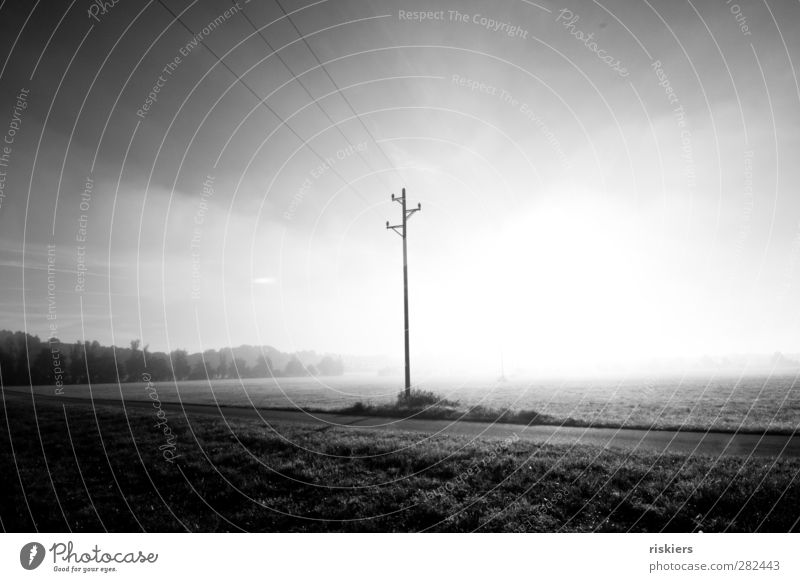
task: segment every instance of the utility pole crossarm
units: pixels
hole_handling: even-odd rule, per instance
[[[388,220],[386,223],[386,229],[388,230],[392,230],[402,237],[405,235],[400,231],[403,229],[403,225],[390,225]]]
[[[407,398],[410,396],[411,386],[410,370],[409,329],[408,279],[407,242],[407,220],[415,213],[421,211],[421,204],[418,203],[417,208],[407,209],[406,202],[406,192],[404,187],[401,196],[397,197],[392,193],[391,200],[401,204],[402,210],[402,223],[398,225],[390,225],[389,221],[386,222],[386,230],[392,230],[403,238],[403,265],[404,287],[404,336],[405,358],[405,394]]]

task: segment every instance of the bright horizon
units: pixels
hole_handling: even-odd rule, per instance
[[[192,352],[244,344],[355,355],[383,355],[403,360],[401,240],[384,226],[399,219],[399,206],[389,198],[406,187],[409,205],[423,204],[408,224],[412,368],[415,364],[495,374],[502,353],[507,368],[585,368],[671,358],[800,352],[800,222],[799,171],[800,88],[791,60],[800,39],[760,33],[798,17],[785,6],[748,7],[748,36],[724,4],[697,7],[663,1],[635,7],[619,2],[576,8],[571,22],[556,4],[511,2],[489,8],[478,2],[458,3],[462,20],[442,4],[442,18],[410,21],[390,2],[325,2],[286,5],[307,46],[275,4],[247,4],[224,18],[230,2],[191,4],[181,18],[196,33],[218,20],[203,40],[248,82],[293,129],[289,130],[202,47],[186,49],[193,37],[159,6],[116,5],[90,35],[92,51],[80,43],[90,24],[83,13],[71,14],[37,64],[42,49],[12,60],[2,74],[0,133],[6,134],[22,88],[29,89],[10,155],[0,213],[0,327],[48,337],[52,329],[63,342],[81,338],[122,346],[137,338],[156,351],[183,348]],[[607,66],[576,34],[585,31],[620,67]],[[277,59],[241,13],[258,26],[284,60]],[[45,25],[25,39],[32,45],[51,33]],[[56,95],[57,81],[72,57],[73,70]],[[143,109],[161,74],[163,81],[156,99]],[[115,43],[131,20],[130,42]],[[489,29],[480,15],[510,26]],[[48,290],[48,255],[52,261],[53,293]],[[22,22],[0,24],[6,34]]]

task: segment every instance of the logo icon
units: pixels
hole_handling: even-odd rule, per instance
[[[27,570],[33,570],[40,566],[45,557],[45,549],[42,544],[35,542],[30,542],[23,546],[20,552],[20,562],[23,568]]]

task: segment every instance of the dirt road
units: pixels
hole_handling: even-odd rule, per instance
[[[283,410],[173,403],[163,402],[162,407],[172,414],[183,416],[201,415],[231,419],[246,419],[277,426],[284,424],[332,425],[357,430],[407,431],[431,434],[448,434],[482,438],[504,438],[516,435],[519,439],[540,444],[580,444],[658,453],[664,451],[714,456],[728,455],[768,457],[800,457],[800,435],[789,436],[769,434],[765,435],[737,433],[595,428],[549,426],[530,426],[494,423],[419,419],[396,419]],[[123,408],[123,401],[107,399],[93,400],[52,396],[36,395],[36,406],[62,403],[70,405],[98,406]],[[31,403],[31,394],[5,388],[3,399]],[[153,409],[150,401],[126,401],[124,405],[125,409]]]

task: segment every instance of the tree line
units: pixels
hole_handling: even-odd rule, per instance
[[[36,336],[17,331],[0,330],[0,380],[3,385],[81,384],[94,383],[141,382],[146,373],[152,381],[194,380],[238,378],[257,378],[340,375],[344,373],[342,358],[328,355],[317,358],[315,363],[308,363],[308,354],[302,362],[297,354],[284,354],[273,349],[268,349],[282,365],[258,348],[250,348],[248,352],[252,354],[250,360],[237,356],[237,349],[226,348],[190,354],[185,350],[177,349],[170,352],[152,352],[138,340],[133,340],[128,348],[101,345],[98,341],[63,343],[55,338],[43,340]]]

